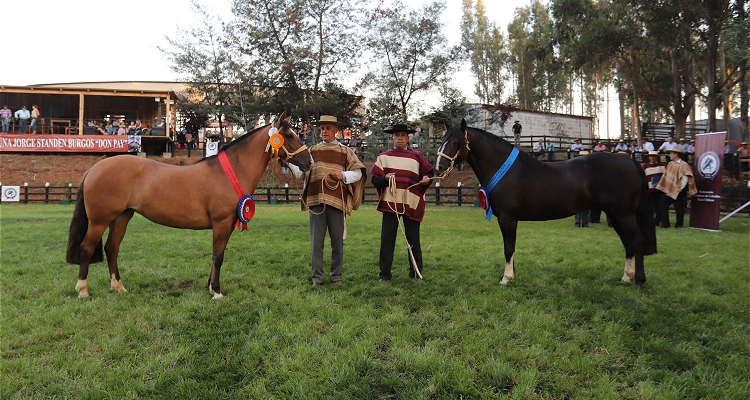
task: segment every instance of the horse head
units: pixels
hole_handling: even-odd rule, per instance
[[[301,140],[297,134],[292,128],[290,122],[291,117],[286,117],[286,110],[281,115],[272,125],[284,139],[282,147],[279,149],[284,151],[284,161],[289,162],[297,166],[303,171],[307,171],[311,168],[313,161],[307,146]]]
[[[447,176],[452,170],[455,164],[458,164],[460,170],[468,155],[469,145],[466,119],[462,119],[460,126],[456,126],[451,128],[447,128],[443,141],[437,153],[438,157],[434,165],[434,169],[438,176]]]

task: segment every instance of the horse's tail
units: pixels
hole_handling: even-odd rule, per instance
[[[66,262],[73,264],[80,264],[80,246],[87,232],[89,223],[84,200],[84,184],[86,176],[85,175],[79,186],[74,213],[70,226],[68,245],[67,244]],[[90,263],[103,262],[102,242],[101,239],[95,248],[91,258]]]
[[[641,193],[636,218],[639,229],[644,239],[643,246],[643,251],[644,255],[657,254],[656,227],[654,221],[654,213],[653,204],[650,196],[648,180],[643,170],[638,163],[634,161],[634,163],[638,169],[641,179]]]

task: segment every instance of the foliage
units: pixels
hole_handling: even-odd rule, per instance
[[[377,283],[380,213],[367,204],[347,219],[348,230],[343,285],[310,286],[308,214],[296,207],[259,205],[249,231],[232,235],[224,260],[221,301],[211,301],[205,285],[211,256],[211,232],[165,228],[136,215],[132,220],[120,252],[120,270],[127,293],[111,293],[106,265],[91,265],[89,277],[90,299],[77,299],[74,289],[77,267],[64,263],[65,245],[72,209],[61,205],[0,205],[3,230],[1,261],[3,273],[0,398],[410,398],[746,398],[750,390],[750,351],[748,347],[747,283],[750,278],[746,255],[748,218],[730,218],[717,233],[686,229],[658,230],[660,253],[646,258],[646,289],[618,282],[624,265],[622,244],[606,223],[574,230],[572,217],[556,221],[519,223],[515,280],[507,286],[498,285],[504,268],[498,224],[483,222],[484,213],[475,207],[429,207],[421,229],[425,283],[407,279],[407,256],[402,237],[397,240],[393,280],[385,285]]]
[[[471,70],[476,80],[475,93],[483,104],[492,104],[499,103],[502,99],[505,81],[502,72],[508,57],[504,48],[505,39],[497,26],[489,21],[484,9],[483,0],[477,0],[476,5],[472,7],[474,0],[463,0],[463,14],[461,22],[462,38],[462,47],[470,53]]]
[[[374,64],[379,66],[379,70],[369,75],[370,83],[374,88],[376,100],[386,103],[380,106],[385,113],[384,118],[397,118],[402,121],[413,112],[409,106],[415,94],[425,92],[432,87],[435,82],[448,75],[455,68],[458,49],[447,46],[447,39],[441,30],[440,16],[445,7],[444,1],[438,0],[425,3],[421,9],[405,12],[406,8],[400,0],[395,0],[388,7],[382,2],[374,9],[369,11],[367,22],[369,29],[368,45],[373,53]]]
[[[511,101],[523,108],[544,111],[553,111],[566,100],[567,86],[567,75],[562,67],[563,63],[555,56],[553,28],[552,20],[546,7],[538,0],[533,0],[529,6],[516,9],[514,18],[508,27],[509,50],[510,56],[509,60],[512,73],[515,77],[516,85]]]
[[[237,120],[240,113],[236,104],[235,86],[237,81],[236,73],[223,31],[223,22],[195,0],[191,0],[191,6],[199,21],[198,26],[186,31],[179,31],[178,36],[171,38],[167,37],[169,48],[161,49],[167,56],[174,71],[181,75],[188,85],[185,93],[179,93],[181,105],[194,114],[212,115],[219,124],[221,137],[224,137],[222,121],[227,117],[231,120]]]
[[[232,25],[230,35],[232,48],[238,56],[239,73],[248,90],[244,99],[250,108],[262,114],[273,114],[283,110],[302,117],[305,122],[316,118],[330,105],[326,96],[320,94],[329,86],[339,87],[343,77],[357,68],[359,58],[358,3],[348,0],[233,0],[233,11],[236,18]]]

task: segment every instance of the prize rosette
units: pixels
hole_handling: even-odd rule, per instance
[[[245,224],[250,221],[253,217],[255,213],[256,207],[253,197],[249,195],[245,195],[239,202],[237,212],[239,221]]]
[[[488,208],[488,197],[486,192],[483,188],[479,190],[478,197],[479,203],[482,209],[487,210]]]
[[[284,145],[284,139],[282,135],[278,133],[273,133],[269,138],[269,142],[271,146],[275,153]]]

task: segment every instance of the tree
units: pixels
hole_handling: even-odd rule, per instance
[[[447,46],[447,39],[441,31],[440,16],[445,7],[444,3],[439,0],[425,4],[421,9],[407,12],[400,0],[395,0],[388,8],[382,2],[368,13],[368,24],[370,28],[368,44],[372,51],[374,63],[380,65],[379,70],[371,75],[371,83],[375,89],[377,98],[388,101],[390,106],[394,100],[398,108],[400,118],[409,115],[410,110],[409,105],[415,94],[429,90],[440,78],[447,75],[456,66],[457,48]]]
[[[222,22],[217,16],[211,14],[207,8],[192,0],[191,8],[199,18],[199,26],[186,31],[178,31],[178,36],[166,39],[171,48],[165,49],[160,48],[171,62],[171,68],[182,76],[183,81],[187,83],[187,92],[182,94],[181,104],[196,113],[212,115],[219,122],[221,137],[224,137],[223,126],[222,122],[226,116],[234,116],[237,111],[233,105],[236,94],[233,88],[235,83],[231,57],[223,39]]]
[[[475,7],[472,0],[463,0],[463,14],[461,22],[462,40],[462,47],[471,54],[471,70],[476,80],[475,93],[483,104],[495,104],[501,102],[503,93],[505,80],[502,73],[507,57],[504,48],[504,37],[498,28],[488,20],[485,11],[483,0],[477,0]]]
[[[514,101],[523,108],[544,111],[553,111],[565,102],[567,90],[567,77],[564,72],[563,63],[555,56],[553,26],[548,10],[539,0],[534,0],[529,6],[516,9],[514,18],[508,27],[508,43],[510,70],[515,79]]]
[[[293,114],[302,115],[305,120],[320,113],[321,105],[318,101],[325,82],[341,82],[343,76],[357,66],[359,37],[358,7],[350,0],[233,0],[233,11],[236,18],[231,27],[231,43],[241,62],[239,72],[246,85],[262,88],[249,96],[248,101],[251,106],[264,113],[274,113],[281,109],[289,110]]]

